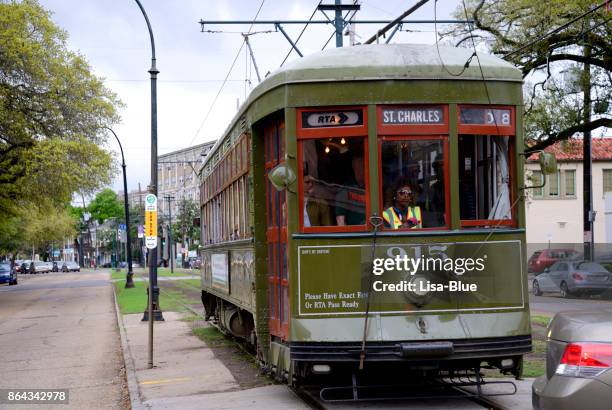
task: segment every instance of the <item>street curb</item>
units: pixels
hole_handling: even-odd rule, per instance
[[[131,410],[142,410],[147,408],[141,403],[134,362],[128,343],[123,321],[117,301],[117,297],[114,284],[112,283],[115,308],[117,317],[117,321],[119,329],[122,348],[122,355],[126,372],[126,376],[131,406]]]

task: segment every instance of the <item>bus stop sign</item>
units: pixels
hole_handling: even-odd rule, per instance
[[[147,249],[155,249],[157,246],[157,197],[152,194],[148,194],[145,198],[145,245]]]

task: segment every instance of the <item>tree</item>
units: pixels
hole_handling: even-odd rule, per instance
[[[61,209],[77,190],[88,195],[109,182],[115,169],[110,154],[102,149],[106,140],[106,132],[99,127],[118,123],[117,108],[120,104],[115,94],[105,87],[100,79],[91,74],[90,69],[82,56],[68,50],[66,46],[66,34],[51,21],[49,13],[34,0],[12,1],[0,0],[0,221],[24,202],[36,203],[44,200]]]
[[[199,227],[193,225],[193,220],[199,216],[199,206],[195,201],[187,199],[182,199],[179,204],[179,211],[176,217],[176,221],[173,225],[173,239],[175,242],[180,240],[185,247],[188,239],[191,246],[193,246],[195,241],[200,239],[200,232]]]
[[[32,205],[25,209],[21,210],[23,214],[21,218],[22,223],[21,232],[23,239],[22,245],[26,244],[35,248],[39,251],[45,252],[54,243],[62,243],[65,238],[75,237],[76,231],[76,222],[67,208],[62,209],[56,208],[50,205],[40,204],[42,205]]]
[[[124,218],[124,212],[122,204],[118,199],[117,194],[112,189],[106,188],[98,193],[86,209],[91,213],[91,218],[96,220],[100,223],[104,223],[104,221],[110,218]]]
[[[491,53],[499,55],[519,68],[527,81],[525,112],[526,137],[529,142],[526,151],[531,152],[568,138],[577,133],[589,132],[602,127],[612,127],[611,108],[609,103],[612,98],[612,26],[609,15],[602,6],[593,11],[593,0],[553,0],[542,2],[527,0],[466,0],[466,10],[461,5],[454,15],[463,19],[470,16],[474,21],[475,28],[472,32],[467,27],[458,27],[448,33],[458,40],[456,44],[466,47],[472,47],[472,40],[481,47],[486,47]],[[575,19],[576,21],[550,35],[545,35]]]

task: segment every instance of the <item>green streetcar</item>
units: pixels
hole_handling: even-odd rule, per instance
[[[301,59],[268,76],[251,94],[208,156],[201,171],[202,299],[207,317],[215,318],[221,328],[254,344],[260,362],[279,378],[293,383],[312,374],[396,369],[435,377],[489,367],[520,377],[523,355],[531,351],[531,334],[528,302],[523,191],[522,77],[519,71],[503,60],[487,55],[473,56],[469,49],[415,45],[360,45],[324,51]]]

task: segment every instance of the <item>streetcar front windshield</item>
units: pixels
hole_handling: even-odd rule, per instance
[[[483,221],[487,220],[508,221],[512,218],[512,208],[510,200],[510,167],[509,160],[510,138],[506,136],[484,135],[459,135],[459,157],[460,213],[462,221]]]
[[[365,143],[365,137],[338,137],[336,138],[323,138],[303,140],[301,144],[302,154],[302,218],[303,228],[329,226],[364,226],[366,222],[366,205],[367,201]]]
[[[405,229],[438,228],[447,226],[446,209],[446,190],[444,161],[445,153],[443,139],[410,139],[393,137],[385,139],[381,145],[381,159],[383,210],[382,214],[384,222],[384,226],[388,229]]]

